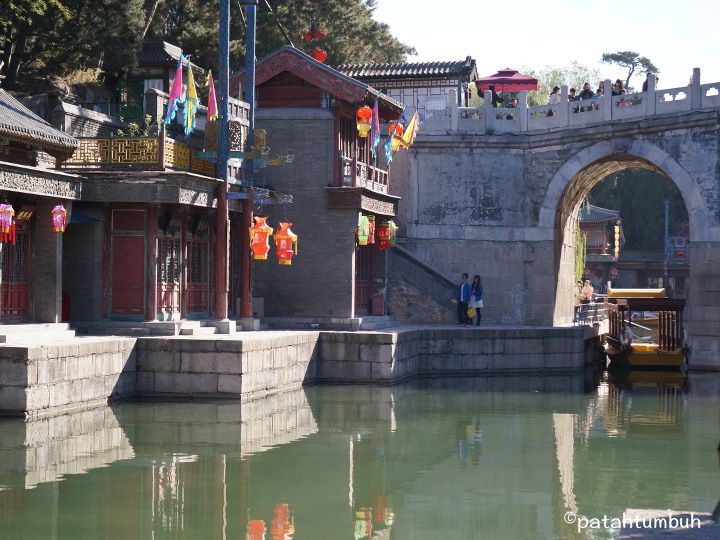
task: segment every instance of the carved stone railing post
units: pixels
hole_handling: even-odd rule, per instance
[[[569,115],[570,105],[568,101],[569,90],[567,85],[561,85],[561,99],[559,108],[560,124],[562,126],[567,126],[569,123]]]
[[[602,100],[603,120],[606,121],[610,121],[612,118],[613,101],[612,98],[612,82],[607,78],[603,83],[603,90],[604,96]]]
[[[646,105],[646,115],[649,116],[655,115],[656,109],[656,91],[657,79],[656,75],[652,73],[648,75],[648,85],[645,97]]]
[[[701,108],[702,95],[701,88],[700,72],[700,68],[694,68],[692,76],[691,95],[691,106],[692,110],[696,110]]]
[[[493,108],[492,99],[492,93],[489,89],[484,92],[484,122],[485,132],[495,127],[494,126],[494,116],[492,113]]]
[[[457,101],[456,91],[452,88],[447,95],[447,107],[450,113],[450,127],[451,131],[458,131],[459,127],[459,107]]]
[[[520,131],[525,133],[528,129],[528,114],[529,114],[527,102],[527,91],[524,90],[519,92],[518,116],[519,114]]]

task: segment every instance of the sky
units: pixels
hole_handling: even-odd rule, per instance
[[[469,56],[476,59],[479,77],[490,75],[505,67],[521,70],[526,67],[537,71],[547,66],[564,67],[576,61],[600,72],[602,79],[626,79],[628,69],[615,65],[599,63],[603,53],[631,50],[649,58],[660,70],[658,88],[676,88],[687,86],[694,67],[701,68],[701,83],[720,82],[720,0],[649,0],[572,2],[565,0],[514,0],[510,2],[485,2],[473,0],[380,0],[374,14],[375,19],[388,24],[394,36],[417,50],[417,56],[409,57],[409,61],[461,60]],[[640,87],[645,75],[631,79],[631,86]]]

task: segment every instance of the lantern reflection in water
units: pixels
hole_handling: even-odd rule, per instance
[[[247,534],[246,536],[247,540],[265,540],[265,534],[267,530],[265,524],[264,520],[255,519],[257,520],[249,520],[247,527]]]
[[[272,540],[291,540],[295,530],[293,520],[292,513],[288,504],[278,504],[273,510],[274,515],[271,530],[271,536]]]
[[[253,254],[253,258],[257,260],[266,260],[270,249],[269,240],[270,235],[273,233],[273,229],[266,224],[267,216],[254,216],[255,225],[249,229],[251,248]]]

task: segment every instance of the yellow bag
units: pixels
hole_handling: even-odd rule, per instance
[[[476,310],[474,307],[469,307],[467,310],[467,316],[470,318],[472,318],[476,316],[477,315]]]

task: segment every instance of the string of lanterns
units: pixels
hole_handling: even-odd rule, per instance
[[[267,260],[270,249],[270,237],[273,235],[274,229],[268,225],[266,216],[254,216],[255,224],[249,230],[251,251],[255,260]],[[277,257],[279,265],[291,265],[293,256],[298,254],[298,236],[290,229],[292,222],[279,222],[280,229],[274,236]]]
[[[395,246],[397,242],[397,235],[399,228],[392,220],[384,221],[376,226],[375,220],[375,216],[367,216],[360,214],[358,221],[358,225],[356,233],[359,246],[365,246],[375,244],[377,235],[377,241],[380,250],[388,250]]]
[[[0,206],[0,243],[10,243],[14,245],[16,241],[16,226],[15,211],[12,205],[7,203],[2,203]],[[59,204],[54,207],[51,212],[51,219],[53,232],[60,233],[64,233],[67,223],[67,212],[63,205]]]

